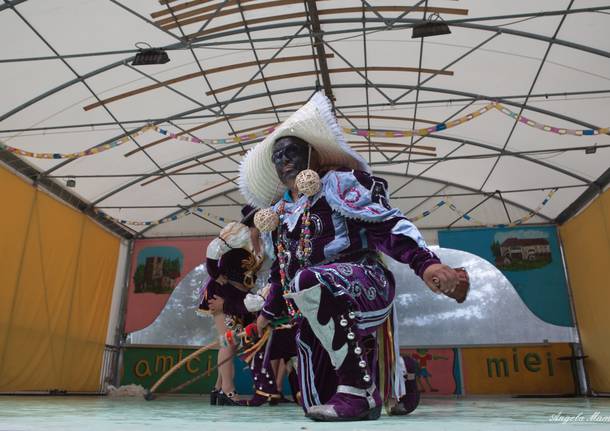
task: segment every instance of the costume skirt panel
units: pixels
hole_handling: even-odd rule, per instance
[[[203,287],[200,297],[199,310],[209,311],[209,300],[215,296],[223,298],[225,304],[225,309],[240,309],[243,311],[228,313],[224,313],[244,321],[246,324],[254,320],[254,315],[246,310],[243,304],[244,299],[248,293],[237,288],[230,283],[220,284],[211,278]]]
[[[351,327],[357,335],[369,364],[376,364],[377,355],[375,337],[377,330],[391,315],[395,289],[394,280],[390,272],[375,258],[367,257],[352,263],[342,262],[309,267],[298,272],[291,284],[291,296],[301,308],[304,317],[300,318],[296,337],[298,357],[298,376],[304,410],[313,405],[324,404],[335,394],[339,380],[336,370],[343,362],[348,354],[343,346],[346,328],[336,323],[345,318],[355,323]],[[371,371],[373,379],[377,379],[378,371],[375,365]],[[360,373],[353,378],[361,379]]]
[[[356,330],[361,335],[366,335],[374,333],[377,327],[383,323],[391,313],[395,290],[394,278],[390,272],[374,257],[367,256],[355,262],[342,262],[310,267],[299,271],[291,282],[291,291],[296,294],[319,284],[331,293],[337,301],[344,302],[355,314]],[[330,303],[326,304],[323,302],[319,304],[320,312],[326,315],[332,315],[337,303]]]

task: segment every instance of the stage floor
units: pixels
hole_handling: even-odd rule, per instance
[[[215,430],[265,431],[314,430],[358,430],[447,431],[561,429],[610,429],[610,399],[564,398],[560,399],[472,398],[449,399],[445,398],[425,398],[415,412],[405,417],[389,417],[383,414],[380,420],[372,422],[316,423],[304,417],[301,409],[295,405],[267,406],[259,408],[227,407],[210,407],[208,396],[165,396],[149,402],[139,398],[19,396],[1,396],[0,401],[0,431],[59,430],[66,431],[79,430],[92,431],[109,430],[150,431]],[[563,425],[562,420],[569,421]]]

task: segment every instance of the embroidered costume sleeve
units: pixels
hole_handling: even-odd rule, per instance
[[[222,255],[230,249],[221,239],[217,237],[209,243],[206,252],[206,268],[208,273],[212,279],[218,278],[220,274],[219,267],[219,261]]]
[[[374,248],[401,262],[408,264],[421,278],[426,268],[432,264],[441,262],[437,256],[429,250],[419,230],[397,209],[390,206],[387,195],[387,182],[362,171],[331,171],[324,177],[323,190],[324,196],[331,208],[348,219],[350,223],[360,225],[365,233],[369,248]]]
[[[210,275],[214,278],[218,278],[218,262],[224,254],[234,249],[243,248],[250,251],[252,248],[249,231],[248,227],[240,223],[232,222],[222,229],[219,236],[213,239],[209,244],[206,251],[206,266]]]
[[[270,286],[264,305],[260,312],[266,319],[273,320],[283,315],[286,309],[285,302],[283,296],[283,289],[280,281],[279,272],[279,264],[276,258],[271,269],[271,275],[269,280]]]

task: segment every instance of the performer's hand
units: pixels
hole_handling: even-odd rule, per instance
[[[257,328],[257,332],[260,336],[263,334],[264,328],[271,322],[262,315],[258,315],[256,322]]]
[[[222,285],[226,284],[228,282],[228,278],[224,275],[219,275],[216,279],[215,281],[219,284]]]
[[[425,269],[423,276],[423,280],[430,289],[436,293],[450,293],[454,291],[458,284],[458,277],[455,271],[447,265],[441,264],[432,264]]]
[[[221,297],[214,295],[213,297],[208,299],[208,303],[209,309],[212,313],[213,314],[222,313],[223,311],[224,299]]]

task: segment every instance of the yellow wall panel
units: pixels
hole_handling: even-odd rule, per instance
[[[7,269],[13,277],[3,275],[2,294],[3,320],[0,320],[3,337],[0,347],[0,391],[42,391],[57,389],[71,391],[96,391],[99,387],[99,379],[119,248],[119,240],[101,228],[83,214],[34,189],[17,177],[0,168],[0,180],[9,187],[9,192],[17,195],[30,193],[30,205],[21,197],[21,213],[5,212],[1,217],[0,226],[12,225],[15,233],[8,237],[9,244],[3,241],[3,248],[23,250]]]
[[[585,362],[592,390],[596,392],[610,392],[610,330],[610,314],[607,309],[610,302],[610,191],[606,191],[579,214],[559,228],[564,248],[576,315],[584,351],[589,357]]]
[[[26,237],[25,248],[21,270],[15,293],[15,297],[10,313],[11,318],[5,342],[0,381],[1,387],[13,387],[22,390],[28,390],[49,385],[48,377],[52,375],[53,370],[49,368],[47,362],[49,354],[49,341],[44,298],[45,291],[44,278],[40,258],[40,242],[37,234],[38,226],[38,218],[36,209],[34,208]],[[42,195],[38,193],[35,207]]]
[[[79,263],[76,276],[76,287],[73,300],[71,325],[67,333],[74,342],[68,344],[62,375],[64,376],[64,386],[73,391],[90,391],[99,384],[99,372],[102,362],[102,356],[108,323],[111,300],[119,248],[119,242],[117,238],[109,235],[88,218],[83,229],[82,245],[79,255]],[[105,307],[91,306],[94,304],[106,304]],[[79,367],[78,373],[68,371]]]
[[[574,383],[569,361],[562,361],[557,358],[571,355],[571,349],[569,344],[551,344],[553,345],[477,348],[461,348],[463,376],[466,395],[483,394],[571,394],[575,392]]]
[[[29,224],[31,211],[36,195],[35,190],[23,180],[3,169],[0,169],[0,195],[3,199],[2,212],[2,221],[0,225],[0,366],[1,366],[6,344],[6,338],[9,332],[9,322],[11,318],[11,310],[13,303],[23,255],[24,245]]]
[[[60,372],[60,366],[64,361],[67,341],[66,332],[68,325],[71,320],[72,297],[71,292],[75,289],[76,266],[81,240],[81,230],[85,217],[80,213],[65,206],[49,196],[45,195],[38,201],[37,208],[38,230],[40,250],[40,261],[44,276],[44,297],[46,321],[41,322],[47,325],[47,331],[50,350],[48,357],[52,358],[51,364],[53,388],[65,389]]]

